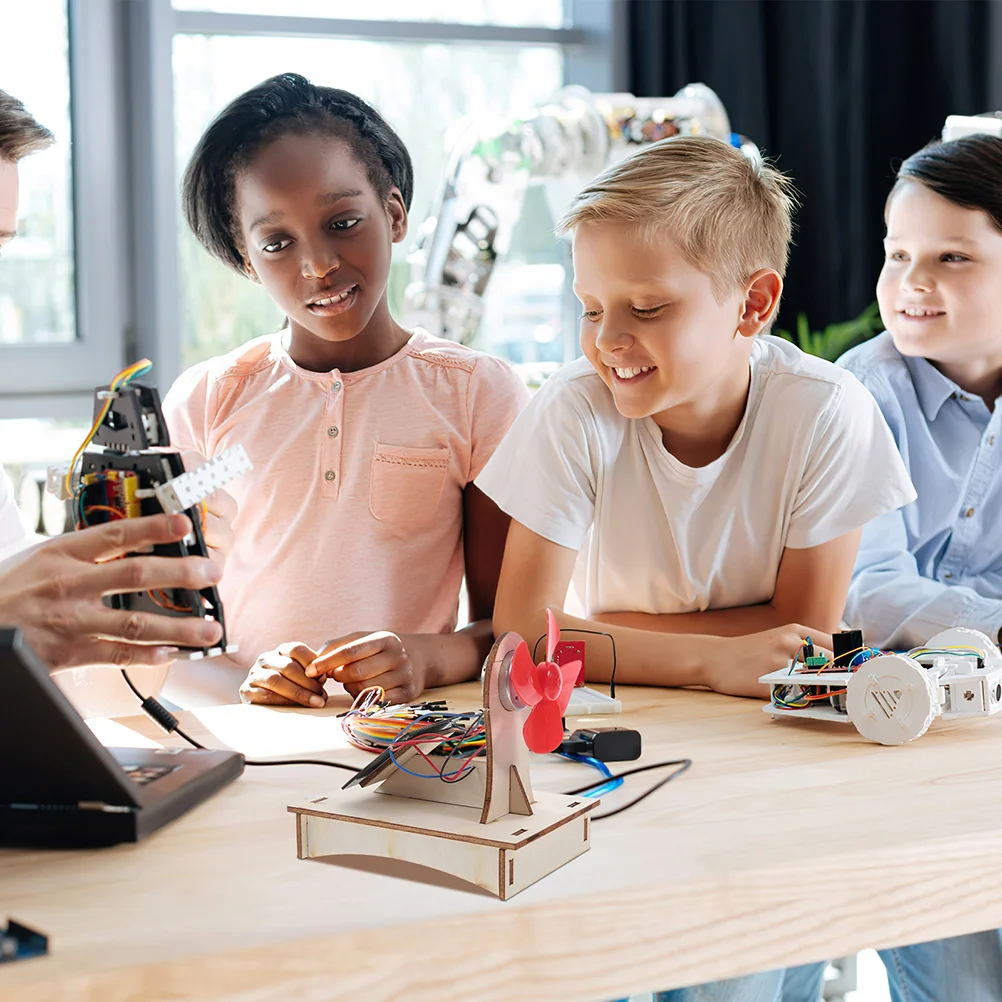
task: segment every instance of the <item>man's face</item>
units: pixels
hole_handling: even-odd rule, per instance
[[[0,157],[0,251],[15,237],[19,189],[17,165]]]
[[[654,417],[659,424],[661,413],[686,405],[741,368],[747,370],[751,339],[736,336],[744,301],[743,290],[735,290],[721,302],[715,298],[711,277],[686,260],[676,244],[665,236],[653,247],[631,225],[616,222],[584,223],[574,232],[573,247],[576,293],[583,306],[580,329],[581,348],[612,393],[618,410],[627,418]]]

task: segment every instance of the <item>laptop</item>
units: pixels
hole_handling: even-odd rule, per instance
[[[17,630],[2,628],[0,632],[0,841],[1,845],[80,847],[139,841],[210,797],[239,776],[244,768],[244,756],[228,750],[104,748],[50,677],[47,670]]]

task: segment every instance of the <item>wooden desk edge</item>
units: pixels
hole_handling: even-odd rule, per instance
[[[301,1000],[366,998],[367,1002],[391,1002],[405,989],[409,1002],[440,1002],[443,997],[468,991],[474,978],[481,1002],[558,998],[603,1000],[852,953],[865,947],[880,947],[961,934],[1002,925],[1002,872],[985,867],[960,870],[958,859],[999,858],[1002,830],[941,841],[916,840],[896,849],[874,852],[858,848],[825,860],[777,855],[775,863],[709,884],[704,878],[671,887],[650,886],[523,907],[508,905],[488,913],[287,942],[278,941],[268,952],[258,948],[179,957],[172,961],[97,970],[85,975],[47,975],[48,960],[28,961],[11,968],[12,980],[0,967],[0,991],[8,1002],[156,1002],[181,999],[287,1002],[292,992]]]

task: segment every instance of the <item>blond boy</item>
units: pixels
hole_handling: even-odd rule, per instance
[[[545,608],[562,609],[575,566],[587,618],[560,614],[563,629],[606,629],[616,640],[619,680],[638,684],[705,685],[732,695],[761,695],[758,676],[786,663],[808,633],[825,635],[838,627],[863,524],[910,501],[915,495],[888,429],[872,397],[850,374],[767,335],[780,301],[791,233],[792,187],[783,174],[712,138],[685,137],[656,143],[604,172],[579,194],[557,229],[573,242],[575,291],[582,304],[580,336],[584,356],[552,376],[514,425],[476,482],[512,519],[495,609],[495,628],[534,637],[543,632]],[[592,678],[606,678],[612,664],[608,644],[588,644],[587,669]]]

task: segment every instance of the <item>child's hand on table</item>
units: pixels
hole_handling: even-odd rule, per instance
[[[324,707],[327,697],[323,687],[323,681],[306,676],[305,669],[312,664],[318,653],[305,644],[293,642],[283,644],[273,650],[260,655],[240,687],[240,697],[243,702],[268,705],[300,705],[313,708]]]
[[[365,688],[381,686],[390,702],[405,702],[418,696],[426,686],[426,671],[412,660],[400,636],[388,631],[367,632],[361,631],[330,641],[318,653],[304,643],[286,643],[259,656],[240,688],[242,702],[270,705],[299,705],[315,708],[324,707],[327,697],[322,684],[327,676],[340,683],[350,695],[355,696]]]
[[[383,688],[386,699],[393,703],[406,702],[415,698],[427,687],[427,672],[422,658],[412,658],[400,636],[388,631],[354,633],[328,642],[311,665],[306,668],[306,675],[312,679],[327,676],[342,684],[350,695],[355,696],[364,689],[377,685]],[[417,639],[412,637],[408,642],[411,647]]]
[[[824,652],[832,650],[832,639],[830,634],[793,624],[754,634],[736,637],[719,638],[720,651],[705,671],[705,684],[715,691],[725,694],[755,698],[769,698],[768,686],[758,682],[759,677],[784,668],[799,654],[805,638],[810,637],[814,646]]]

